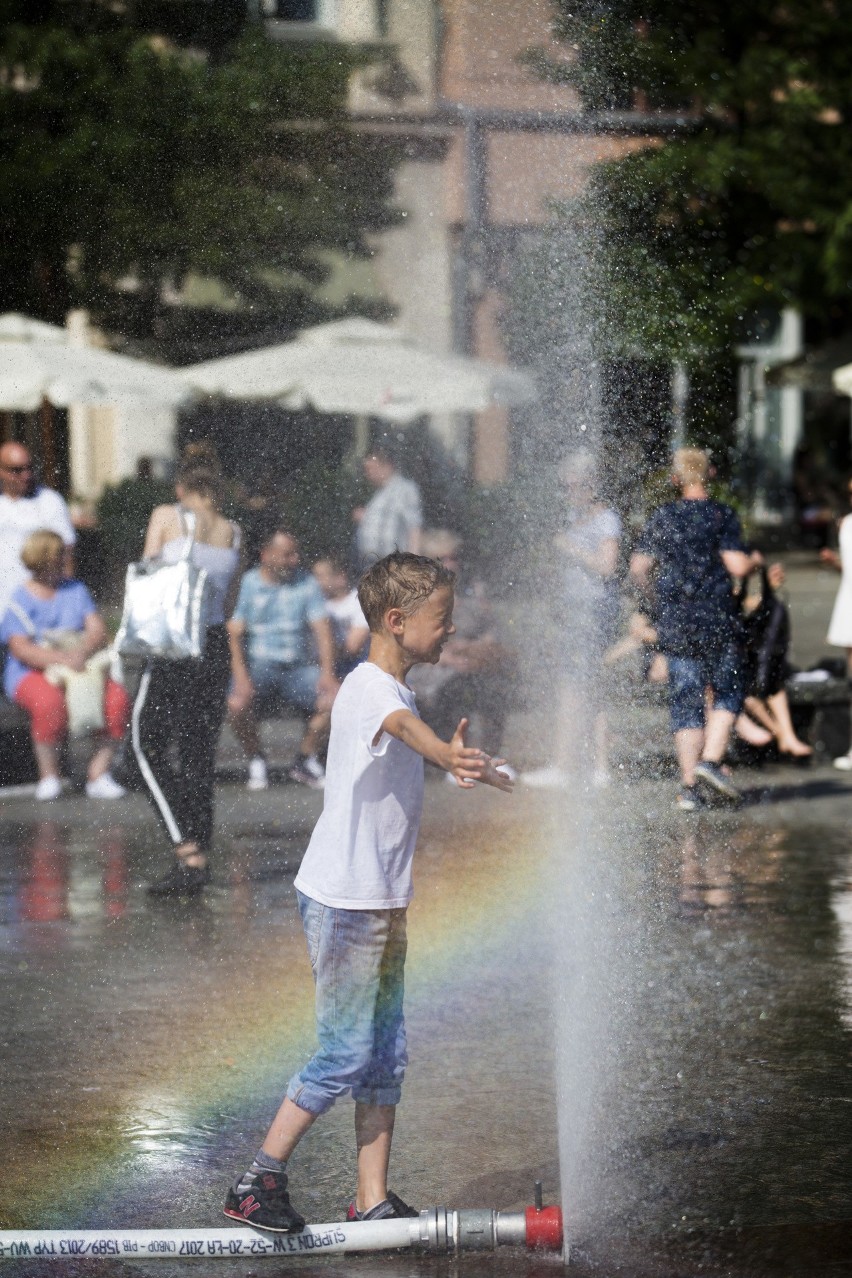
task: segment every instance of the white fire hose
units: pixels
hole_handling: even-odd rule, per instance
[[[308,1225],[300,1233],[269,1233],[247,1228],[198,1229],[52,1230],[0,1230],[0,1259],[41,1258],[192,1258],[290,1256],[412,1248],[439,1254],[463,1250],[491,1250],[500,1245],[525,1245],[530,1248],[562,1249],[562,1214],[560,1208],[534,1206],[523,1212],[504,1212],[487,1209],[450,1210],[441,1206],[421,1211],[418,1218],[361,1221]]]

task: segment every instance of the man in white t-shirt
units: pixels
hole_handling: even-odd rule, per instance
[[[407,1062],[402,1004],[406,938],[406,910],[412,894],[412,861],[422,807],[424,758],[451,774],[464,790],[480,781],[511,793],[512,782],[484,752],[465,745],[466,720],[462,719],[449,743],[442,740],[418,717],[414,695],[404,679],[415,663],[437,663],[444,643],[453,633],[454,574],[436,561],[399,551],[377,562],[360,581],[358,595],[371,634],[369,657],[345,678],[333,707],[323,809],[294,883],[315,979],[319,1050],[290,1082],[284,1100],[252,1164],[228,1192],[224,1214],[260,1229],[297,1232],[305,1223],[288,1199],[286,1167],[288,1158],[314,1121],[348,1091],[354,1096],[358,1173],[357,1195],[347,1214],[350,1221],[413,1217],[419,1214],[387,1189],[387,1178],[396,1107]]]
[[[29,575],[20,559],[20,551],[28,536],[41,528],[58,533],[66,547],[66,576],[73,576],[73,548],[76,536],[67,506],[60,494],[51,489],[35,484],[31,454],[25,446],[9,440],[0,447],[0,618],[4,614],[12,593]]]

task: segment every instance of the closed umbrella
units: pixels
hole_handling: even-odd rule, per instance
[[[308,328],[290,342],[195,365],[182,370],[192,385],[209,394],[237,398],[275,401],[287,408],[298,409],[310,406],[323,413],[374,416],[401,423],[429,414],[479,411],[493,404],[515,405],[535,399],[535,386],[527,374],[474,359],[430,352],[391,327],[357,317]]]

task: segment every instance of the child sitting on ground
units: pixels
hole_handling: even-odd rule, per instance
[[[228,1192],[224,1214],[262,1229],[283,1232],[301,1231],[305,1222],[289,1201],[286,1161],[315,1120],[349,1090],[354,1097],[358,1184],[347,1218],[371,1220],[419,1215],[386,1187],[395,1115],[407,1060],[402,1002],[407,908],[412,892],[411,867],[422,807],[424,758],[453,775],[461,788],[471,788],[477,780],[511,793],[512,781],[498,770],[502,762],[464,744],[467,721],[462,718],[450,742],[441,740],[420,718],[405,675],[418,663],[437,663],[444,644],[453,633],[454,574],[435,560],[397,551],[372,566],[361,579],[357,593],[372,636],[368,659],[346,677],[333,705],[323,809],[294,883],[315,979],[318,1051],[288,1085],[286,1096],[252,1164]]]

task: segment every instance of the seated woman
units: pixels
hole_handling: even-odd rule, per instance
[[[735,724],[737,735],[748,744],[760,748],[774,742],[779,755],[795,759],[807,759],[813,754],[812,748],[798,738],[793,724],[785,685],[789,672],[787,656],[790,642],[789,614],[785,606],[774,594],[784,584],[785,574],[782,563],[774,563],[760,571],[760,592],[759,596],[747,595],[743,602],[748,678],[744,707]]]
[[[60,795],[59,745],[68,731],[68,712],[63,688],[45,676],[50,667],[61,667],[81,673],[92,656],[108,646],[107,630],[84,583],[63,577],[64,546],[60,536],[49,530],[37,530],[26,539],[20,557],[32,577],[15,590],[0,624],[0,638],[9,648],[4,673],[4,687],[7,697],[27,710],[40,779],[34,796],[40,800],[53,800]],[[104,677],[103,706],[105,729],[89,762],[86,792],[91,798],[110,799],[121,797],[125,792],[108,772],[115,749],[126,729],[131,705],[123,687]]]

